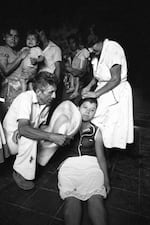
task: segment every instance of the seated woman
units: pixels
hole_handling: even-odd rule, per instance
[[[79,108],[80,114],[81,112],[82,122],[79,131],[74,137],[69,144],[67,149],[65,149],[66,153],[66,158],[60,166],[58,174],[58,185],[61,198],[65,200],[64,217],[66,225],[78,225],[80,224],[82,208],[81,207],[81,201],[87,201],[89,217],[94,225],[106,225],[106,215],[103,200],[106,197],[110,190],[109,180],[107,172],[107,168],[103,149],[103,145],[102,136],[100,131],[98,127],[91,123],[91,121],[95,114],[97,107],[97,101],[94,97],[80,100]]]

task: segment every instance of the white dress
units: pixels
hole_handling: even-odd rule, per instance
[[[125,55],[124,51],[120,45],[116,42],[105,39],[101,55],[99,60],[99,62],[97,58],[92,59],[94,77],[98,80],[98,85],[96,90],[101,88],[109,81],[111,77],[110,70],[113,65],[117,64],[121,65],[121,81],[119,85],[110,91],[104,94],[98,98],[98,107],[94,118],[92,121],[95,125],[99,126],[102,132],[103,139],[105,147],[110,148],[117,147],[115,148],[125,149],[127,143],[133,143],[133,112],[132,91],[131,87],[127,79],[127,64]]]

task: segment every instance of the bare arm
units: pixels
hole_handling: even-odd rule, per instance
[[[78,77],[83,77],[86,71],[88,60],[86,59],[85,58],[82,62],[82,68],[80,69],[73,68],[70,66],[69,66],[65,69],[73,75],[73,76]]]
[[[62,62],[58,61],[56,62],[55,63],[55,69],[54,73],[56,76],[59,82],[60,80],[61,67],[61,63]]]
[[[89,97],[93,97],[97,98],[109,91],[116,87],[120,82],[121,80],[121,65],[116,64],[116,65],[113,66],[110,70],[111,75],[111,79],[101,88],[94,92],[89,92],[84,94],[83,96],[84,98]],[[101,82],[105,82],[107,81],[102,80]]]
[[[107,191],[107,194],[110,190],[109,179],[107,169],[106,158],[105,160],[104,149],[103,144],[102,135],[100,131],[101,130],[96,131],[98,132],[96,136],[95,145],[96,153],[98,162],[104,174],[104,184]]]
[[[114,88],[120,83],[121,79],[121,65],[117,65],[119,64],[115,65],[110,69],[111,77],[111,79],[107,82],[105,86],[100,89],[96,91],[96,97],[98,97],[107,92],[113,89]]]
[[[5,61],[2,62],[4,63],[0,65],[2,69],[2,70],[6,77],[10,75],[16,68],[17,70],[17,68],[20,64],[22,60],[26,57],[29,52],[29,51],[30,50],[26,49],[22,51],[21,51],[17,58],[11,63],[8,62],[8,57],[5,58]]]
[[[42,140],[47,141],[54,143],[58,145],[63,145],[65,141],[67,136],[66,135],[50,133],[51,132],[47,132],[39,128],[33,128],[31,125],[29,120],[24,119],[20,119],[18,122],[18,126],[19,134],[20,136],[24,136],[24,137],[35,140],[40,140],[38,141]]]
[[[90,91],[90,89],[96,84],[96,80],[97,79],[93,78],[88,85],[84,88],[83,87],[82,94],[83,96]]]

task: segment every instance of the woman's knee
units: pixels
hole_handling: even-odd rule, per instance
[[[73,197],[69,197],[65,199],[64,210],[65,217],[66,216],[68,216],[73,213],[73,214],[77,214],[80,213],[81,208],[81,204],[80,200]]]
[[[69,197],[65,199],[65,206],[72,207],[76,207],[81,205],[81,204],[80,200],[74,197]]]
[[[93,207],[91,208],[95,207],[94,208],[97,206],[102,207],[104,206],[103,197],[99,195],[94,195],[89,198],[91,199],[88,199],[88,207]]]

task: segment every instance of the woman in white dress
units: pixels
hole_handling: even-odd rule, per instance
[[[125,54],[123,48],[116,42],[111,40],[105,39],[103,41],[99,39],[92,43],[90,47],[91,52],[95,53],[95,56],[92,60],[94,79],[82,90],[82,98],[93,97],[97,98],[98,102],[98,107],[94,118],[92,121],[95,125],[99,126],[102,132],[103,140],[105,148],[113,148],[126,149],[126,143],[133,143],[133,131],[134,133],[133,124],[133,112],[132,91],[131,87],[127,79],[127,63]],[[91,88],[95,83],[97,80],[97,87],[95,91],[90,91]]]

